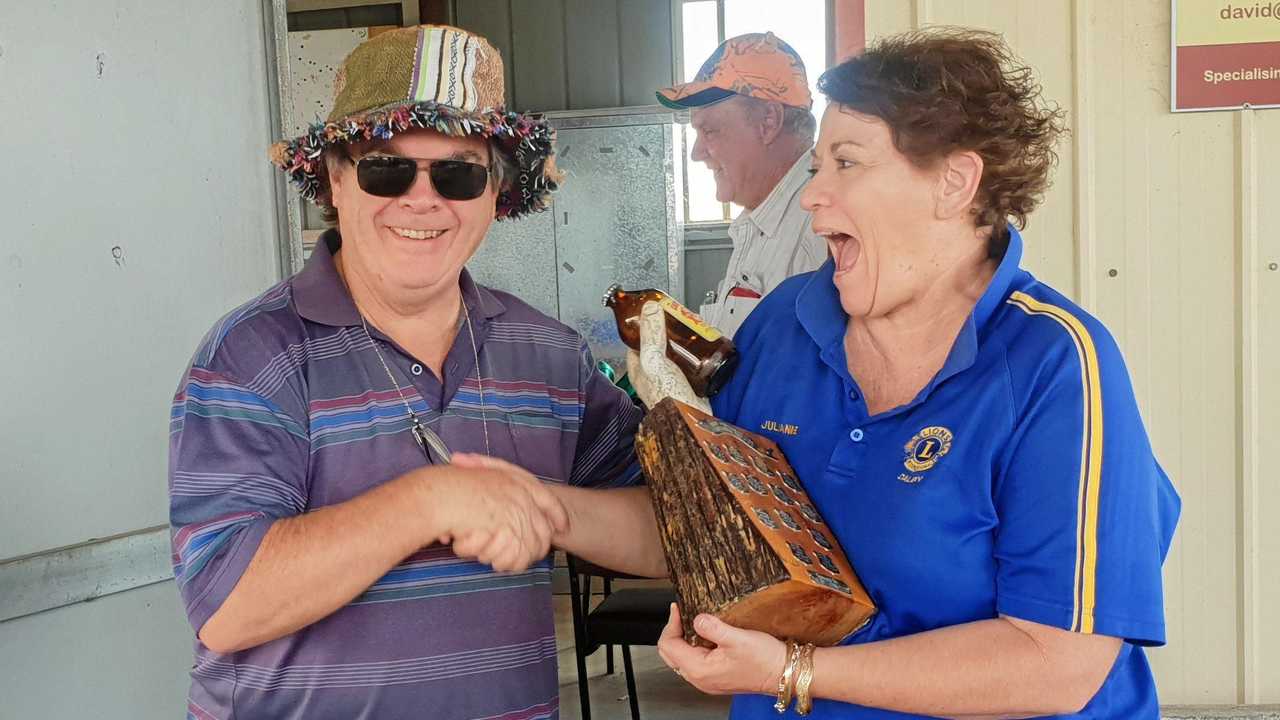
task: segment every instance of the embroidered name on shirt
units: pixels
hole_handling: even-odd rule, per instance
[[[793,436],[798,435],[798,425],[780,423],[772,420],[765,420],[760,427],[763,430],[775,432]]]
[[[923,429],[911,438],[904,447],[905,454],[904,465],[906,469],[914,473],[924,472],[932,468],[950,450],[953,437],[951,430],[941,426],[931,426]],[[898,479],[904,482],[919,482],[922,478],[918,476],[906,476],[900,475]]]

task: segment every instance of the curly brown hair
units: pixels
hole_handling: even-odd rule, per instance
[[[990,258],[1002,258],[1009,241],[1008,220],[1012,218],[1019,229],[1025,227],[1027,215],[1038,205],[1050,183],[1049,174],[1058,157],[1053,148],[1063,129],[1064,110],[1045,101],[1033,70],[1019,62],[998,34],[963,28],[933,28],[889,36],[873,43],[864,53],[826,71],[818,80],[818,88],[834,103],[883,120],[891,130],[895,147],[917,166],[925,169],[951,152],[968,150],[978,153],[984,164],[974,209],[976,227],[992,227],[988,248]]]

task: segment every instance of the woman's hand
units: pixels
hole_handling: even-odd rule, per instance
[[[659,640],[658,651],[664,662],[695,687],[708,694],[756,693],[774,696],[786,659],[786,644],[766,633],[736,628],[708,614],[698,615],[693,622],[695,630],[701,638],[716,645],[713,649],[692,646],[683,639],[679,608],[673,602],[670,618]]]

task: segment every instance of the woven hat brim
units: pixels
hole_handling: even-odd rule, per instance
[[[397,134],[416,129],[425,129],[456,137],[476,136],[495,140],[498,147],[516,166],[516,176],[497,198],[495,219],[516,218],[546,209],[562,178],[554,163],[555,129],[540,115],[506,111],[500,108],[469,112],[430,101],[413,103],[397,103],[373,109],[335,121],[316,123],[302,136],[272,145],[270,152],[271,161],[289,176],[304,198],[315,201],[325,188],[317,170],[328,147],[372,140],[389,140]]]

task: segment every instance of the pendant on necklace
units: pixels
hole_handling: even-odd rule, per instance
[[[424,426],[414,416],[413,420],[412,433],[415,439],[424,452],[428,454],[428,460],[430,456],[428,448],[438,456],[444,464],[451,463],[451,454],[440,437],[428,428]]]

